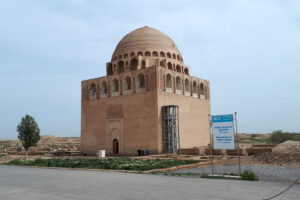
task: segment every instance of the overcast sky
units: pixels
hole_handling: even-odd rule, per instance
[[[49,134],[57,136],[80,136],[80,108],[80,85],[82,80],[105,76],[105,67],[118,43],[124,35],[133,30],[146,25],[157,29],[168,35],[174,40],[182,54],[185,64],[189,66],[191,75],[209,80],[211,85],[211,102],[212,114],[226,114],[238,111],[239,131],[249,133],[267,133],[277,130],[300,132],[300,1],[276,0],[268,1],[254,0],[244,1],[240,0],[232,1],[219,0],[213,1],[167,1],[159,0],[143,1],[139,0],[131,1],[61,0],[42,1],[0,0],[0,138],[17,138],[16,126],[25,114],[31,114],[38,122],[42,134]]]

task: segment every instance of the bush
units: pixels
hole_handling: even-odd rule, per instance
[[[134,159],[127,158],[101,159],[89,159],[77,158],[73,159],[71,158],[65,159],[57,158],[49,159],[45,159],[37,158],[39,159],[25,161],[23,160],[14,160],[7,163],[7,164],[12,165],[34,166],[51,167],[79,168],[103,169],[126,170],[144,171],[149,170],[163,168],[168,168],[174,166],[190,164],[200,162],[198,161],[192,160],[180,161],[182,160],[159,159],[152,160]]]
[[[241,176],[241,179],[243,180],[256,181],[260,179],[255,175],[257,174],[255,174],[251,171],[246,170],[246,171],[243,172]]]
[[[284,132],[280,131],[282,130],[276,130],[278,131],[273,131],[271,135],[271,139],[270,137],[271,142],[276,143],[280,143],[284,142],[288,140],[298,140],[296,136],[296,133]]]

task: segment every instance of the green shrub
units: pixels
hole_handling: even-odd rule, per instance
[[[125,158],[93,159],[76,158],[74,159],[70,158],[66,159],[58,158],[49,159],[45,159],[37,158],[39,159],[25,161],[23,160],[14,160],[7,163],[7,164],[12,165],[38,166],[47,167],[54,167],[77,168],[84,168],[103,169],[126,170],[144,171],[149,170],[163,168],[169,168],[169,167],[182,165],[196,163],[200,161],[190,160],[182,161],[180,160],[162,159],[149,160]]]
[[[251,171],[245,170],[247,171],[245,171],[242,173],[241,178],[243,180],[255,181],[259,180],[259,179],[256,174],[255,174]]]
[[[298,140],[296,133],[284,132],[283,132],[280,130],[275,130],[277,131],[273,131],[271,135],[271,139],[270,137],[271,142],[276,143],[280,143],[284,142],[288,140]]]

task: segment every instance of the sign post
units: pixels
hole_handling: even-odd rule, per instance
[[[239,170],[239,174],[241,177],[241,172],[240,159],[240,155],[239,140],[238,132],[237,123],[237,112],[233,113],[235,114],[235,132],[237,144],[238,154],[238,158]]]
[[[213,139],[211,129],[211,124],[212,126],[211,120],[211,116],[212,115],[208,114],[209,120],[209,128],[210,140],[210,144],[209,149],[210,147],[210,153],[211,167],[211,173],[213,176]]]

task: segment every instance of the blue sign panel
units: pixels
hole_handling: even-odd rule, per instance
[[[232,114],[230,115],[220,115],[212,116],[212,124],[213,144],[213,148],[216,149],[235,149],[234,132],[234,125],[233,120],[233,116]]]

